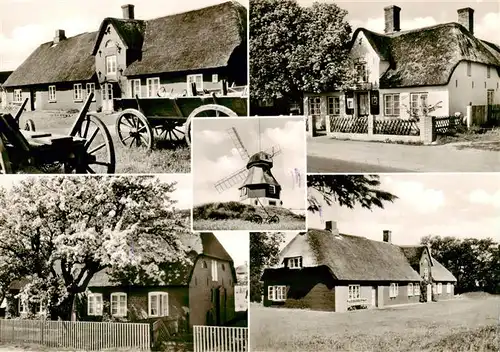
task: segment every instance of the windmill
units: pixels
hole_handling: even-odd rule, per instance
[[[246,162],[246,166],[215,183],[216,190],[221,193],[234,186],[240,184],[239,188],[240,192],[240,202],[251,205],[274,206],[282,206],[283,202],[280,199],[281,186],[272,174],[271,170],[273,166],[273,158],[282,153],[279,144],[265,151],[260,150],[260,127],[259,130],[259,151],[251,156],[243,144],[239,135],[236,129],[233,127],[227,130],[227,131],[234,145],[238,151],[242,159]]]

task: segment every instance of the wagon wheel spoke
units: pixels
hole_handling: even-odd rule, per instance
[[[123,139],[123,143],[124,142],[128,140],[134,136],[130,135],[129,136]]]
[[[120,113],[115,126],[117,135],[121,144],[127,148],[138,147],[144,147],[147,149],[152,149],[154,138],[154,131],[147,119],[142,113],[134,109],[128,109]]]
[[[85,145],[85,148],[88,149],[88,148],[92,143],[99,132],[99,130],[97,129],[95,130],[94,131],[92,135],[87,141]]]
[[[129,128],[132,129],[134,128],[131,124],[127,123],[124,121],[122,121],[121,124],[124,125]]]
[[[87,165],[86,170],[88,173],[92,174],[96,174],[96,173],[91,167]]]

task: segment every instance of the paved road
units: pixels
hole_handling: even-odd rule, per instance
[[[411,145],[339,140],[323,137],[308,138],[307,154],[311,164],[308,171],[314,173],[313,169],[323,172],[341,172],[345,173],[360,172],[470,172],[500,172],[500,151],[488,151],[468,148],[462,149],[457,149],[458,144],[436,145],[427,146],[421,145]]]
[[[309,156],[307,158],[307,169],[308,173],[344,173],[347,169],[351,173],[373,173],[396,172],[413,172],[410,170],[406,170],[393,168],[380,165],[374,165],[357,162],[353,162],[337,159],[331,159],[323,157]]]

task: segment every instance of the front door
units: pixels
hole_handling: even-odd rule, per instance
[[[357,100],[358,104],[357,109],[358,107],[358,117],[362,117],[370,115],[369,114],[369,101],[368,92],[361,92],[363,93],[358,93]]]
[[[429,284],[427,286],[427,302],[433,301],[432,300],[432,286],[433,285]]]
[[[111,112],[114,110],[113,103],[113,96],[114,98],[113,89],[113,85],[110,83],[105,83],[102,85],[103,95],[102,103],[103,107],[102,110],[105,112]]]
[[[372,307],[377,307],[377,287],[375,286],[373,286],[372,289],[371,302],[372,300]]]

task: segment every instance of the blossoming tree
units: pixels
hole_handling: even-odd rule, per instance
[[[0,257],[5,259],[0,267],[0,289],[6,287],[14,279],[24,279],[26,283],[19,296],[32,307],[41,304],[45,306],[51,319],[70,320],[76,295],[85,292],[89,282],[95,274],[106,268],[116,280],[138,283],[144,281],[161,283],[166,273],[160,269],[165,263],[177,263],[191,260],[187,255],[188,249],[185,239],[191,236],[185,215],[174,210],[171,195],[175,188],[175,183],[164,183],[153,177],[77,177],[56,176],[26,179],[13,186],[0,201]]]

